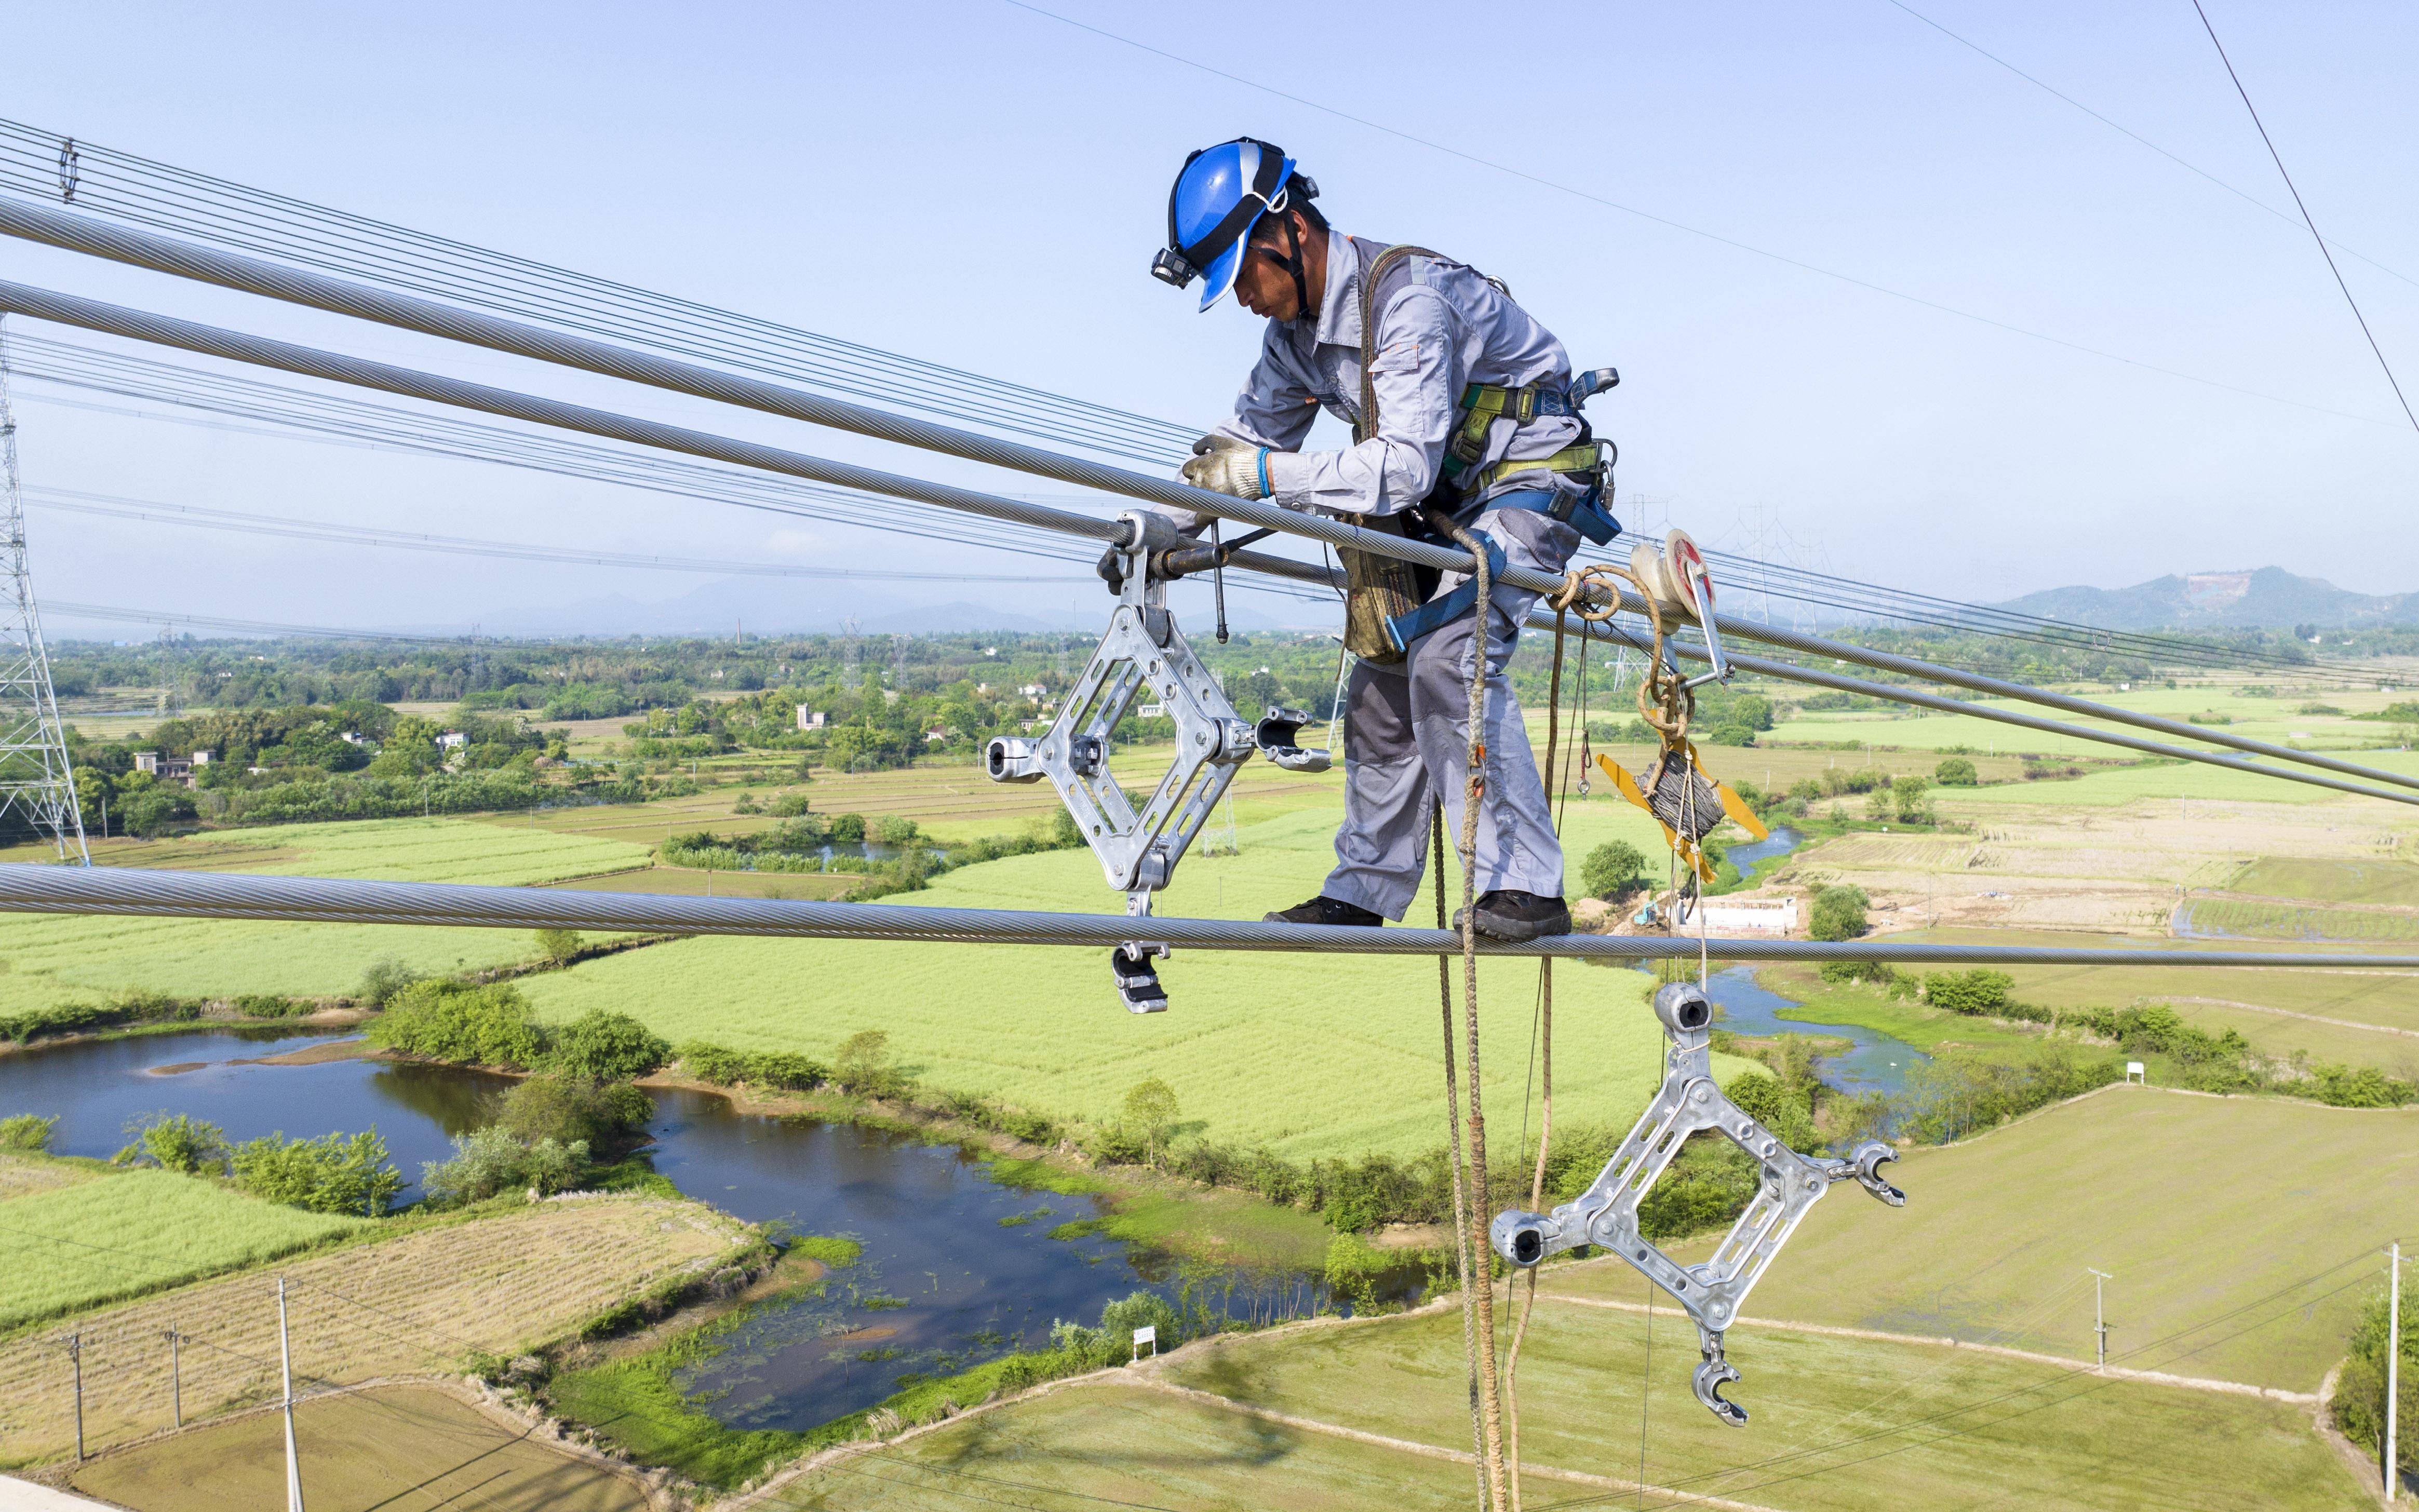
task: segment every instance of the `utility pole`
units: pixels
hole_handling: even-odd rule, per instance
[[[2095,1333],[2097,1339],[2097,1369],[2105,1372],[2105,1350],[2108,1329],[2104,1322],[2103,1288],[2105,1279],[2114,1279],[2112,1274],[2086,1267],[2095,1278]]]
[[[61,860],[91,865],[30,576],[21,489],[16,428],[9,398],[5,325],[0,325],[0,550],[5,550],[5,585],[0,585],[0,821],[17,811],[52,840]]]
[[[171,1346],[172,1357],[172,1421],[175,1427],[181,1430],[180,1335],[173,1328],[166,1331],[165,1335]]]
[[[85,1445],[84,1425],[84,1398],[81,1366],[81,1335],[77,1333],[69,1335],[67,1341],[67,1348],[73,1372],[74,1419],[77,1461],[81,1463],[85,1458]]]
[[[287,1512],[304,1512],[293,1417],[293,1400],[286,1308],[286,1282],[281,1275],[278,1282],[278,1304],[280,1318],[281,1365],[283,1378]]]

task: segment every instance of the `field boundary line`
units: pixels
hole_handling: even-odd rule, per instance
[[[2171,1003],[2187,1003],[2233,1007],[2268,1014],[2364,1031],[2419,1038],[2419,1030],[2340,1019],[2238,1000],[2196,995],[2173,995],[2165,999]]]
[[[1471,1451],[1454,1449],[1379,1434],[1276,1411],[1149,1375],[1139,1378],[1134,1383],[1204,1405],[1213,1406],[1261,1421],[1402,1453],[1468,1465],[1478,1462]],[[1778,1512],[1762,1504],[1692,1493],[1662,1486],[1537,1464],[1524,1459],[1520,1466],[1520,1474],[1622,1491],[1643,1491],[1688,1504],[1723,1509],[1727,1512]]]
[[[824,1447],[778,1471],[756,1489],[716,1503],[718,1512],[736,1512],[769,1504],[786,1506],[793,1504],[773,1502],[776,1495],[793,1482],[848,1458],[877,1454],[976,1417],[1079,1385],[1121,1380],[1133,1382],[1130,1365],[1121,1365],[1042,1382],[1014,1394],[969,1406],[942,1417],[906,1428],[887,1439],[855,1440]]]
[[[1733,1320],[1733,1327],[1758,1328],[1826,1336],[1942,1348],[2092,1373],[2132,1381],[2246,1396],[2313,1408],[2320,1404],[2320,1395],[2211,1379],[2118,1366],[2094,1368],[2069,1357],[1962,1340],[1951,1336],[1918,1335],[1845,1326],[1740,1316]],[[1686,1315],[1678,1309],[1546,1291],[1545,1299],[1601,1309],[1683,1319]]]

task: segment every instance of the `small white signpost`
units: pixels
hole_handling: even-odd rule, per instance
[[[1132,1335],[1133,1361],[1139,1362],[1142,1349],[1145,1345],[1149,1345],[1155,1358],[1156,1350],[1156,1331],[1154,1324],[1134,1329]]]
[[[2125,1068],[2125,1080],[2129,1083],[2138,1081],[2147,1087],[2147,1076],[2144,1063],[2136,1061],[2128,1061]]]

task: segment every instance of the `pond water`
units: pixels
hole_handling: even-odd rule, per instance
[[[1750,874],[1756,864],[1772,857],[1788,854],[1802,842],[1803,835],[1786,825],[1770,827],[1767,839],[1758,841],[1749,841],[1730,846],[1722,853],[1723,858],[1732,862],[1743,876]]]
[[[1733,965],[1715,971],[1709,979],[1708,994],[1723,1011],[1722,1027],[1755,1038],[1789,1033],[1826,1035],[1851,1041],[1850,1050],[1821,1058],[1821,1073],[1827,1083],[1850,1093],[1882,1092],[1894,1094],[1904,1089],[1908,1074],[1930,1057],[1901,1040],[1857,1026],[1826,1024],[1784,1013],[1800,1009],[1800,1003],[1758,984],[1751,965]]]
[[[658,1088],[647,1157],[684,1192],[752,1222],[781,1221],[794,1233],[850,1236],[864,1246],[858,1263],[835,1270],[822,1298],[793,1295],[754,1308],[723,1352],[683,1380],[719,1418],[749,1427],[806,1428],[881,1401],[905,1374],[955,1370],[1011,1350],[1043,1345],[1056,1319],[1096,1323],[1105,1303],[1145,1288],[1244,1318],[1304,1314],[1326,1300],[1315,1275],[1187,1266],[1162,1253],[1083,1233],[1052,1237],[1061,1226],[1102,1215],[1099,1199],[1026,1191],[1003,1183],[972,1150],[853,1124],[736,1113],[719,1095]],[[375,1127],[415,1192],[421,1163],[450,1155],[450,1137],[481,1125],[508,1079],[454,1068],[340,1059],[304,1065],[260,1065],[260,1059],[335,1041],[339,1035],[275,1028],[187,1032],[40,1047],[0,1057],[0,1113],[57,1114],[56,1151],[106,1159],[127,1142],[127,1120],[150,1111],[188,1112],[242,1141],[276,1131],[299,1136]],[[1408,1273],[1393,1290],[1417,1288]]]

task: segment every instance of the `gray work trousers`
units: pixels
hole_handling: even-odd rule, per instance
[[[1425,867],[1433,796],[1441,796],[1452,843],[1458,846],[1466,801],[1469,695],[1476,624],[1474,615],[1457,620],[1411,643],[1402,664],[1357,663],[1347,685],[1345,727],[1346,819],[1333,842],[1338,861],[1320,891],[1399,922],[1415,896]],[[1507,888],[1560,898],[1564,884],[1563,855],[1523,719],[1505,671],[1537,594],[1496,584],[1490,591],[1485,721],[1485,789],[1480,804],[1474,871],[1478,894]],[[1515,510],[1484,512],[1475,525],[1505,551],[1508,564],[1559,575],[1579,542],[1577,532],[1540,514]],[[1437,592],[1451,593],[1464,576],[1446,576]]]

